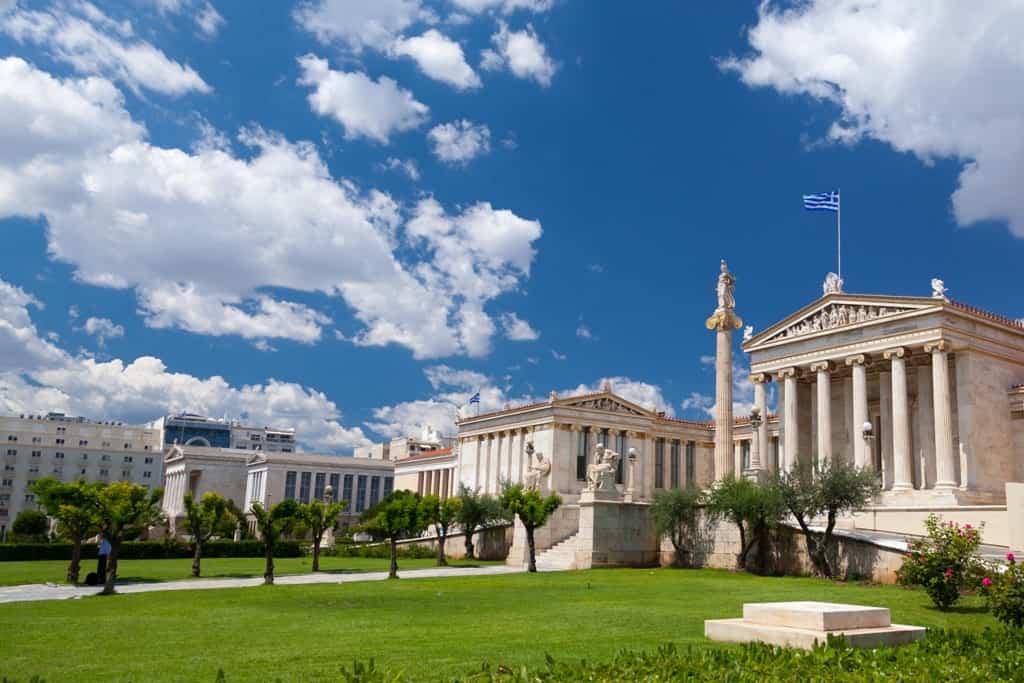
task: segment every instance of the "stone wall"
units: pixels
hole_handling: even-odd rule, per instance
[[[476,532],[473,538],[475,557],[480,560],[505,560],[508,555],[512,540],[512,526],[494,527]],[[454,559],[462,559],[466,557],[465,546],[465,533],[457,532],[447,536],[445,546],[446,557]],[[420,545],[436,551],[438,539],[436,535],[417,539],[410,539],[398,542],[400,546]]]
[[[1008,540],[1009,548],[1024,556],[1024,483],[1006,483],[1007,517],[1009,521]]]
[[[535,554],[539,556],[542,552],[578,533],[580,524],[580,509],[578,505],[562,505],[554,511],[545,526],[534,531]],[[511,546],[506,559],[507,564],[518,566],[528,562],[528,547],[525,534],[525,529],[516,517],[514,524]]]
[[[576,567],[580,569],[596,567],[632,567],[655,566],[659,562],[658,541],[651,515],[650,505],[645,503],[625,503],[617,501],[602,501],[580,502],[580,519],[576,550]]]

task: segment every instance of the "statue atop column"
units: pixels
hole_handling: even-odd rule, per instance
[[[735,314],[735,277],[729,272],[726,261],[722,258],[716,291],[718,306],[706,322],[706,328],[716,332],[716,379],[714,477],[716,482],[734,474],[732,384],[732,332],[743,327],[742,320]]]
[[[720,265],[720,272],[716,286],[717,306],[711,317],[707,320],[706,325],[709,330],[726,329],[740,329],[743,325],[742,321],[735,313],[735,300],[734,296],[735,282],[735,277],[728,269],[726,261],[722,259]]]

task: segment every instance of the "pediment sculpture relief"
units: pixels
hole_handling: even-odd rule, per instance
[[[908,311],[915,309],[904,307],[882,306],[848,304],[831,304],[808,317],[791,325],[766,341],[782,340],[869,321]]]
[[[569,405],[576,407],[594,409],[609,412],[616,412],[627,413],[633,415],[641,415],[644,414],[608,397],[603,397],[599,398],[591,399],[576,402]]]

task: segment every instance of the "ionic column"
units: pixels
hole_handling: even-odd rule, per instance
[[[831,366],[828,360],[810,365],[811,371],[816,373],[817,411],[817,431],[818,463],[832,462],[831,388],[830,377]]]
[[[894,472],[893,470],[893,490],[909,490],[913,488],[913,478],[910,448],[910,432],[906,374],[905,349],[901,347],[887,350],[883,354],[885,359],[891,361],[892,405],[893,414],[892,425]]]
[[[796,375],[796,368],[790,368],[782,369],[777,375],[779,379],[784,381],[783,437],[783,451],[784,461],[781,468],[784,472],[788,472],[796,462],[799,445],[798,404],[798,393]]]
[[[935,488],[949,490],[956,488],[955,457],[953,441],[952,416],[948,362],[949,342],[939,341],[925,346],[925,353],[931,353],[936,466],[936,479]]]
[[[852,434],[854,461],[855,467],[862,468],[870,465],[866,442],[862,431],[864,423],[868,421],[868,404],[867,397],[865,356],[861,354],[847,358],[844,363],[852,368],[852,395],[853,405]]]
[[[766,384],[771,377],[764,373],[750,375],[750,380],[754,386],[754,406],[762,417],[752,444],[750,468],[757,471],[763,469],[762,463],[767,463],[767,457],[762,457],[762,449],[767,455],[768,433],[768,417],[766,401]]]

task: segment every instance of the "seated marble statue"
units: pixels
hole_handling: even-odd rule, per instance
[[[540,451],[535,452],[532,442],[528,442],[526,446],[526,452],[528,460],[528,465],[524,480],[526,489],[541,490],[543,484],[551,470],[551,463],[545,460],[543,455]],[[535,455],[538,464],[534,465],[532,461]]]
[[[613,490],[614,488],[617,466],[620,455],[614,451],[605,448],[603,444],[596,445],[594,462],[587,467],[587,483],[586,490],[590,491],[601,490]]]

